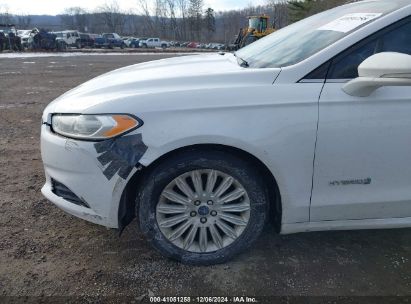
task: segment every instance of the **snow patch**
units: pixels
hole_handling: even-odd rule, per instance
[[[175,56],[188,55],[211,54],[206,52],[202,53],[195,53],[197,52],[189,53],[178,53],[180,52],[172,53],[126,53],[88,53],[75,52],[71,53],[8,53],[0,54],[0,59],[4,59],[7,58],[11,59],[16,58],[23,58],[21,59],[29,58],[52,57],[65,57],[88,56],[149,56],[162,56],[166,55]],[[36,63],[34,62],[23,62],[26,63]]]

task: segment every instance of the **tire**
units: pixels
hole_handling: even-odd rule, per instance
[[[259,39],[255,36],[251,36],[253,35],[246,37],[245,40],[244,46],[247,46],[253,43]]]
[[[269,197],[264,181],[261,176],[253,165],[233,155],[220,151],[188,151],[175,155],[160,163],[146,173],[137,198],[139,205],[139,220],[141,229],[151,244],[155,248],[165,256],[189,265],[209,265],[223,263],[249,248],[261,233],[265,225],[268,213]],[[234,205],[243,208],[243,213],[237,212],[239,218],[248,220],[245,226],[242,220],[239,227],[221,219],[220,216],[226,216],[226,212],[215,209],[228,204],[217,202],[210,206],[208,212],[204,209],[207,204],[204,200],[200,206],[195,217],[192,210],[186,223],[193,221],[202,228],[195,229],[194,240],[188,249],[182,248],[191,233],[183,234],[178,240],[170,240],[170,233],[167,238],[163,224],[168,218],[164,218],[159,210],[166,210],[162,205],[171,203],[164,196],[164,190],[175,184],[176,178],[187,176],[185,180],[188,184],[193,171],[200,173],[203,191],[207,188],[206,182],[208,178],[215,181],[215,186],[211,192],[216,194],[224,181],[232,178],[233,182],[227,190],[221,194],[226,197],[238,190],[234,185],[245,192],[243,196],[229,203],[230,207]],[[230,237],[220,227],[221,221],[230,226],[235,232],[235,237]],[[197,208],[191,201],[187,205],[190,210]],[[176,232],[185,223],[183,222],[174,227]],[[209,221],[203,224],[203,215]],[[201,233],[206,241],[200,242]],[[191,181],[191,190],[196,189]],[[184,216],[188,217],[188,212],[184,210]],[[210,178],[214,173],[218,178]],[[187,231],[194,230],[192,225]],[[220,237],[216,237],[216,230]],[[194,204],[200,203],[195,200]],[[171,235],[175,232],[171,231]]]
[[[60,40],[57,44],[57,49],[60,51],[66,51],[68,47],[66,43],[61,41]]]

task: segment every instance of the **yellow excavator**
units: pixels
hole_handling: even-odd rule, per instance
[[[259,16],[252,16],[248,17],[249,23],[248,27],[244,29],[240,29],[240,31],[234,43],[235,49],[237,50],[254,42],[259,39],[264,37],[274,32],[275,28],[269,26],[269,17],[266,15],[261,15]]]

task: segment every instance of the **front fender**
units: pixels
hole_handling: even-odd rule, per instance
[[[176,150],[192,146],[205,145],[219,145],[237,149],[241,150],[250,154],[259,159],[262,163],[268,167],[270,164],[268,160],[264,158],[267,154],[264,150],[238,139],[224,136],[220,136],[216,135],[212,136],[202,135],[204,136],[193,136],[185,138],[173,139],[169,141],[165,142],[159,146],[149,146],[146,152],[140,161],[140,164],[146,167],[150,166],[154,162],[160,158]]]

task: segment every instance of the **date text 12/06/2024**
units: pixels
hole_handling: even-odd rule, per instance
[[[257,299],[253,297],[240,296],[234,297],[149,297],[150,303],[260,303]]]

